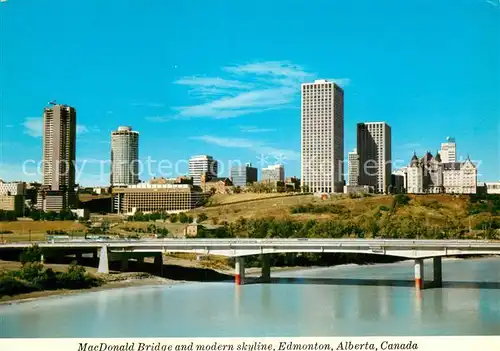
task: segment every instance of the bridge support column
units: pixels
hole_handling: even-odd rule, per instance
[[[101,247],[99,257],[98,273],[110,274],[109,273],[109,265],[108,254],[107,245],[106,247],[105,245]]]
[[[45,258],[43,254],[41,254],[40,259],[40,263],[43,264],[44,264],[45,260]]]
[[[123,254],[121,258],[121,271],[126,272],[128,270],[129,262],[129,258],[127,254]]]
[[[154,256],[154,266],[156,270],[160,275],[161,276],[163,276],[163,253],[159,253]]]
[[[245,276],[245,272],[244,257],[236,257],[235,260],[235,284],[238,285],[242,285],[244,284]]]
[[[415,259],[414,267],[415,269],[415,285],[416,289],[420,289],[419,290],[424,288],[424,270],[423,259]]]
[[[433,260],[433,285],[436,287],[442,287],[442,257],[434,257]]]
[[[75,254],[75,258],[78,263],[81,263],[82,261],[82,254],[83,253],[79,252]]]
[[[271,255],[268,255],[262,254],[261,257],[262,273],[261,278],[263,282],[270,282],[271,276],[270,256]]]

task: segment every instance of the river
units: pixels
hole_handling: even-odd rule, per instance
[[[168,286],[138,287],[104,291],[37,300],[18,304],[0,306],[0,337],[249,337],[272,336],[363,336],[496,335],[500,334],[500,258],[443,260],[444,288],[416,291],[413,286],[413,262],[364,266],[351,265],[289,272],[273,273],[273,284],[251,284],[238,287],[231,283],[191,283]],[[426,260],[426,280],[432,278],[432,260]]]

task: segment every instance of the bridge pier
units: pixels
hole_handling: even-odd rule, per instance
[[[419,290],[424,288],[424,270],[423,259],[419,258],[421,259],[415,259],[414,265],[415,271],[415,288]]]
[[[154,256],[154,264],[155,268],[160,275],[161,276],[163,277],[163,253],[159,253]]]
[[[438,256],[433,258],[433,285],[436,287],[442,287],[442,257]]]
[[[108,253],[107,246],[105,245],[101,247],[99,257],[98,273],[110,274],[109,273],[109,266]]]
[[[270,259],[270,255],[261,254],[261,264],[262,268],[261,279],[263,282],[270,282],[271,278],[271,272]]]
[[[235,284],[238,285],[242,285],[244,284],[245,276],[245,270],[244,257],[236,257],[235,260]]]
[[[44,254],[41,254],[40,259],[40,263],[43,264],[45,263],[45,259]]]
[[[121,258],[121,270],[122,272],[126,272],[128,270],[129,264],[129,258],[127,254],[123,254]]]

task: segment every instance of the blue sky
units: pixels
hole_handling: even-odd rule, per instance
[[[169,160],[160,169],[153,163],[150,170],[174,175],[176,161],[180,174],[187,171],[185,160],[196,154],[209,154],[220,160],[225,175],[230,159],[261,165],[260,155],[267,155],[266,162],[284,161],[287,176],[300,175],[300,83],[321,79],[335,80],[345,89],[345,154],[354,147],[356,122],[385,121],[393,128],[393,158],[401,166],[408,162],[414,150],[420,154],[428,150],[435,152],[447,135],[457,138],[458,156],[479,161],[480,180],[500,180],[500,0],[345,1],[335,0],[210,1],[122,0],[9,0],[0,3],[0,179],[40,179],[38,175],[23,175],[23,161],[41,159],[41,114],[46,103],[52,99],[77,107],[78,131],[77,154],[81,184],[107,184],[110,178],[100,176],[99,160],[109,160],[110,132],[120,125],[130,125],[140,132],[140,155],[142,160]]]

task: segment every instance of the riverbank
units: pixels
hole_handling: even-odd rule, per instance
[[[53,298],[59,298],[64,296],[73,295],[110,290],[135,287],[160,285],[171,286],[179,284],[186,283],[186,281],[179,281],[158,277],[145,273],[120,273],[122,274],[100,275],[95,275],[106,281],[102,286],[87,289],[69,290],[49,290],[39,291],[11,296],[6,296],[0,297],[0,305],[7,305],[15,303],[19,303],[42,299]]]

